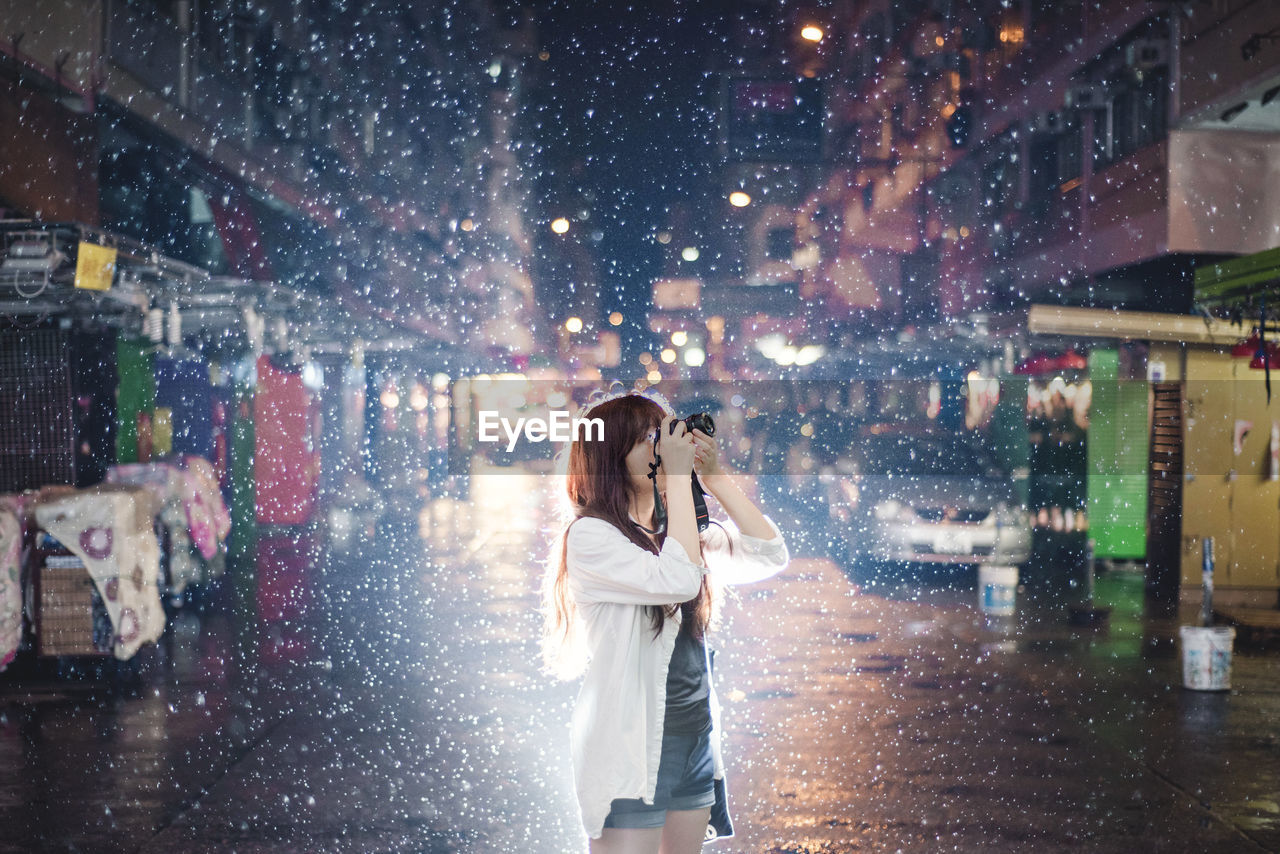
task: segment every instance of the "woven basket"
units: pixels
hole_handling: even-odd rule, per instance
[[[39,654],[43,656],[101,656],[110,653],[97,647],[94,642],[94,616],[96,599],[98,611],[102,609],[96,589],[85,567],[57,568],[41,567],[40,572],[40,590],[37,632]]]

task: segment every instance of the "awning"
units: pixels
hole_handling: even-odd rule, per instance
[[[1183,315],[1042,305],[1032,305],[1028,313],[1027,328],[1029,333],[1126,340],[1139,340],[1225,345],[1233,344],[1247,332],[1239,326],[1219,319],[1196,315]]]
[[[1280,300],[1280,247],[1226,261],[1196,270],[1194,290],[1195,302],[1206,304],[1222,304],[1240,301],[1253,296],[1271,294]]]

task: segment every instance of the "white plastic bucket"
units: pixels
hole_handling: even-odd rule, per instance
[[[1210,627],[1182,626],[1180,630],[1182,651],[1183,685],[1190,690],[1221,691],[1230,690],[1230,671],[1235,629],[1231,627]]]
[[[979,604],[982,611],[986,614],[994,616],[1012,616],[1015,610],[1016,592],[1018,581],[1018,568],[1013,566],[980,565],[978,579]]]

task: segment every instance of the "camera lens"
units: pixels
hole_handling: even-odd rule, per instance
[[[710,414],[706,413],[696,413],[683,419],[676,419],[670,422],[670,431],[674,436],[676,424],[681,422],[684,424],[686,432],[691,432],[696,429],[701,431],[708,436],[713,436],[715,432],[715,424]]]
[[[711,415],[707,413],[696,413],[687,419],[686,423],[688,431],[699,430],[708,436],[714,436],[715,432],[715,426],[714,421]]]

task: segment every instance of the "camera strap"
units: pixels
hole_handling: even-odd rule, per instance
[[[651,530],[637,522],[637,526],[648,533],[655,536],[665,531],[667,519],[666,510],[656,483],[656,475],[662,460],[655,454],[655,461],[649,464],[650,471],[647,476],[651,481],[654,494],[654,516],[656,523],[656,529]]]
[[[656,535],[665,531],[667,519],[666,509],[656,483],[656,475],[661,465],[661,458],[657,453],[657,439],[655,438],[654,462],[649,463],[649,472],[647,476],[651,481],[654,494],[654,516],[657,526],[655,530],[651,530],[636,522],[637,526],[651,535]],[[691,472],[692,494],[695,507],[695,518],[698,532],[705,530],[709,524],[709,515],[705,499],[705,492],[698,479],[696,473]]]

